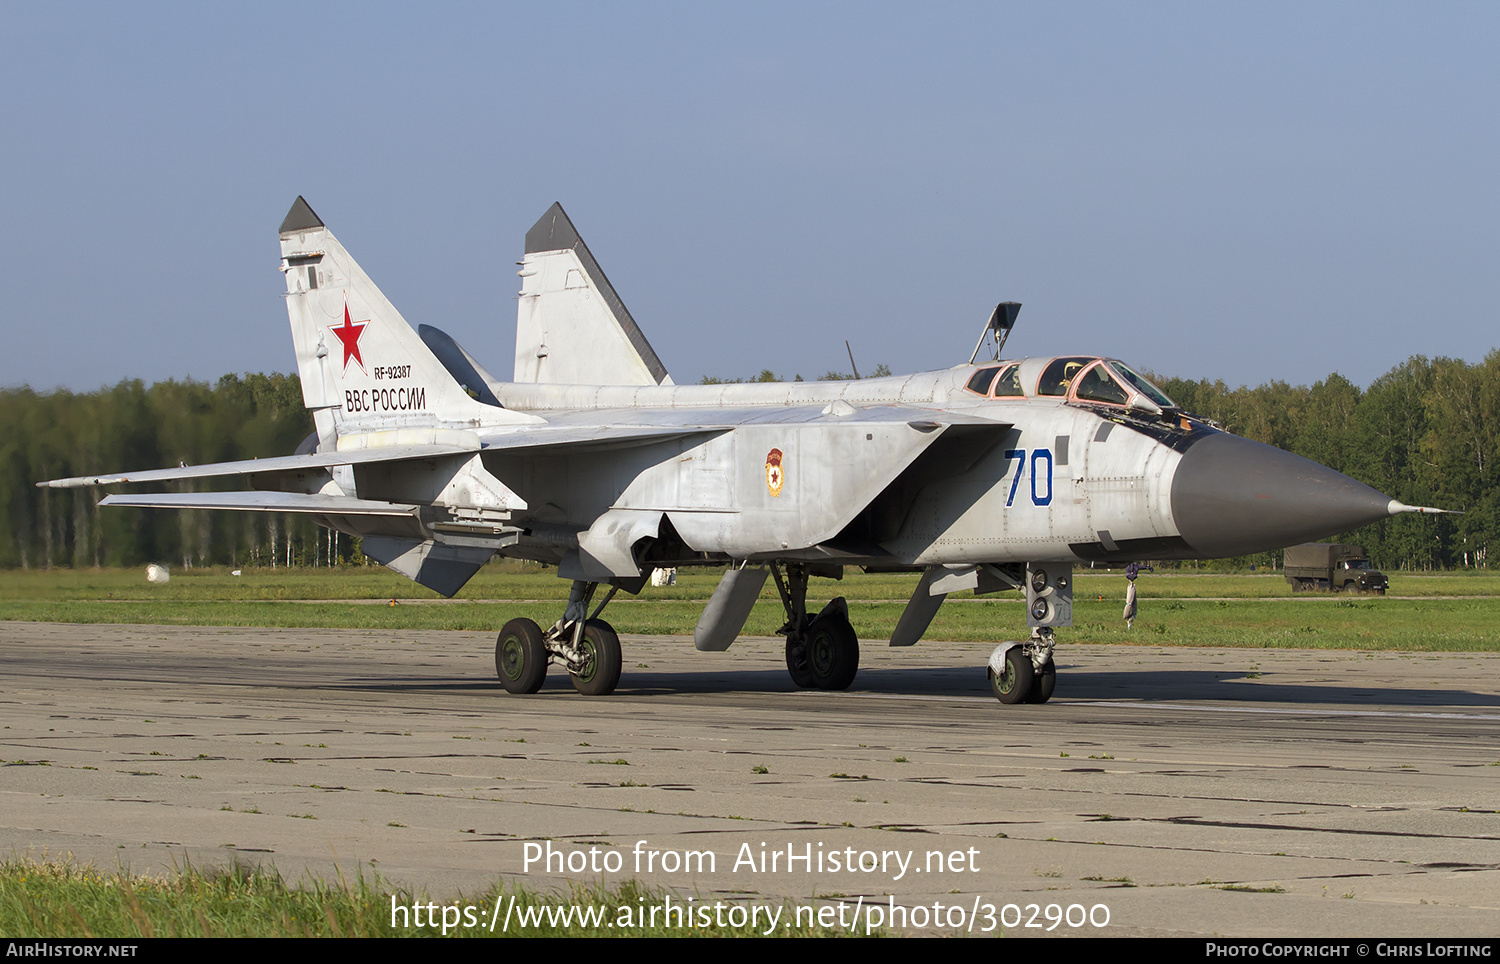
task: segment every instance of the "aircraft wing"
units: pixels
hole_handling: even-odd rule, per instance
[[[105,497],[99,504],[103,506],[182,509],[209,509],[251,511],[268,511],[349,516],[413,517],[419,509],[416,505],[326,495],[267,491],[213,492],[114,494]]]
[[[759,407],[730,410],[625,409],[563,414],[545,424],[488,432],[482,436],[468,431],[440,433],[452,438],[430,442],[391,444],[386,432],[344,437],[336,451],[57,479],[37,483],[38,487],[66,488],[306,471],[349,465],[429,459],[484,452],[579,446],[615,447],[731,430],[744,425],[809,423],[823,418],[841,424],[875,422],[888,423],[903,422],[928,429],[951,424],[995,424],[988,420],[956,414],[892,406],[867,406],[829,414],[830,406],[795,406],[774,408]],[[284,511],[317,511],[289,508]],[[125,505],[117,499],[110,505]]]
[[[600,426],[596,424],[545,426],[518,430],[480,439],[472,433],[457,433],[472,436],[467,440],[418,444],[373,444],[366,447],[346,447],[336,451],[89,476],[64,478],[37,483],[38,487],[67,488],[127,483],[142,483],[317,470],[339,466],[430,459],[494,450],[523,449],[591,443],[604,445],[657,440],[729,428],[733,426]],[[341,444],[360,442],[359,435],[341,440]],[[125,505],[117,500],[109,504]]]
[[[567,474],[575,464],[618,480],[619,496],[601,515],[573,520],[579,563],[590,576],[638,576],[633,547],[641,538],[657,535],[665,519],[693,550],[745,558],[776,550],[819,554],[834,541],[874,545],[875,522],[854,524],[863,515],[899,517],[919,486],[973,461],[1012,430],[1008,424],[966,414],[897,405],[855,406],[840,400],[825,405],[747,406],[725,409],[663,407],[556,412],[543,422],[479,430],[413,429],[343,435],[336,451],[40,482],[56,488],[238,476],[261,488],[252,491],[114,494],[100,502],[105,506],[283,512],[371,520],[366,552],[449,595],[500,545],[513,543],[528,522],[506,523],[510,512],[527,510],[527,501],[506,483],[533,451]],[[363,468],[358,495],[285,490],[265,476],[338,471],[345,467]],[[435,522],[422,515],[440,504],[452,514]],[[655,443],[684,441],[663,451]],[[306,489],[308,479],[283,488]]]

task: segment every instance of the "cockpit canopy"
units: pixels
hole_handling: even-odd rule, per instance
[[[1054,397],[1088,404],[1105,405],[1155,412],[1179,407],[1168,396],[1146,378],[1119,360],[1087,356],[1062,356],[1053,358],[1033,358],[984,366],[975,371],[966,386],[966,390],[977,395],[995,398],[1018,397]]]

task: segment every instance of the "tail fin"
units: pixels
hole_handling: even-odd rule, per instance
[[[282,266],[287,286],[286,299],[305,404],[324,422],[323,412],[330,414],[338,435],[414,425],[475,426],[484,423],[532,420],[471,398],[299,195],[280,227]]]
[[[527,233],[521,272],[523,284],[519,299],[514,382],[610,385],[655,385],[672,383],[667,371],[558,203],[554,204]]]

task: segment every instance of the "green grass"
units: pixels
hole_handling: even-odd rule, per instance
[[[168,585],[147,584],[142,569],[0,570],[0,602],[121,601],[161,602],[282,601],[378,601],[439,598],[433,593],[381,567],[342,567],[336,568],[248,569],[238,578],[222,568],[174,570]],[[1197,575],[1165,572],[1142,575],[1137,585],[1140,599],[1243,598],[1294,598],[1280,573]],[[566,600],[570,584],[556,577],[553,569],[505,561],[484,567],[455,598],[463,601]],[[1447,573],[1389,573],[1391,596],[1500,597],[1500,575],[1472,571]],[[814,578],[811,585],[824,596],[842,595],[851,600],[906,600],[917,583],[917,574],[867,575],[853,570],[841,581]],[[711,595],[723,572],[719,569],[681,570],[675,587],[646,587],[641,596],[652,600],[704,601]],[[1075,571],[1075,597],[1123,601],[1125,580],[1120,572]],[[768,580],[761,598],[775,600],[775,585]],[[1319,594],[1298,594],[1296,598],[1317,598]]]
[[[438,902],[438,927],[415,927],[409,914],[392,926],[392,905],[428,904],[429,896],[388,887],[377,878],[332,884],[311,880],[294,887],[277,874],[238,867],[219,872],[191,868],[160,878],[111,873],[60,862],[9,861],[0,865],[0,934],[35,938],[248,937],[353,937],[442,936],[442,902]],[[752,927],[580,926],[546,922],[520,930],[513,915],[509,934],[498,923],[492,936],[488,927],[498,899],[501,922],[512,899],[517,907],[563,907],[589,905],[604,908],[606,922],[619,923],[619,909],[661,906],[667,895],[630,881],[613,888],[578,886],[564,894],[540,894],[503,881],[478,896],[449,899],[448,906],[472,907],[477,926],[452,926],[447,936],[585,937],[590,936],[757,936]],[[842,936],[841,930],[791,925],[793,906],[784,905],[776,936]],[[672,899],[679,907],[687,898],[672,894]],[[461,910],[454,920],[465,923]]]
[[[545,626],[556,620],[569,585],[546,570],[512,564],[486,567],[454,601],[447,601],[399,577],[374,568],[248,570],[240,578],[215,569],[178,572],[166,586],[150,585],[137,570],[0,571],[0,619],[28,621],[388,630],[452,630],[492,632],[511,618],[526,616]],[[1500,648],[1500,577],[1484,574],[1393,575],[1388,598],[1292,593],[1279,575],[1225,575],[1147,574],[1140,578],[1140,615],[1129,631],[1120,617],[1125,581],[1120,574],[1077,573],[1073,627],[1058,634],[1063,642],[1266,648],[1387,649],[1421,651],[1480,651]],[[719,571],[683,572],[676,587],[647,587],[638,598],[621,593],[610,604],[606,616],[620,633],[690,635],[720,575]],[[810,601],[844,595],[857,630],[864,639],[889,637],[917,580],[915,575],[868,575],[851,572],[843,581],[812,579]],[[950,597],[926,634],[928,639],[997,642],[1026,635],[1024,612],[1016,592],[980,597],[963,592]],[[785,619],[770,581],[743,632],[748,635],[772,635]]]

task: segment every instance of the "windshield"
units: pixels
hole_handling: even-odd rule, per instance
[[[1109,364],[1131,387],[1163,408],[1175,408],[1179,407],[1168,396],[1147,379],[1120,361],[1111,359]]]

